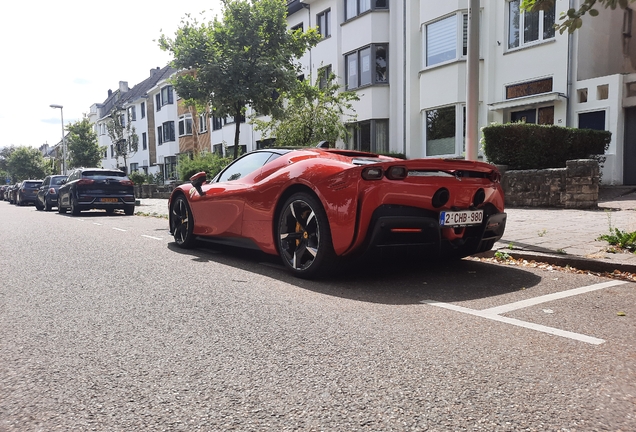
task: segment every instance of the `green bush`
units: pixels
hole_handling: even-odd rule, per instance
[[[596,158],[601,164],[604,160],[603,156],[611,140],[611,133],[607,131],[601,131],[560,127],[551,125],[540,125],[521,123],[511,123],[502,125],[493,125],[482,128],[484,153],[490,162],[496,164],[507,165],[509,169],[534,169],[557,168],[566,167],[566,160]]]
[[[178,168],[179,176],[182,181],[189,181],[190,177],[198,172],[205,171],[209,177],[213,177],[232,161],[232,157],[223,157],[215,153],[206,152],[191,156],[188,154],[183,154],[180,156]]]
[[[147,182],[147,176],[144,174],[139,172],[139,171],[135,171],[130,173],[129,178],[135,185],[139,185],[143,184]]]

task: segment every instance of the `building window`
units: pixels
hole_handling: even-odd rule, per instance
[[[427,25],[425,34],[426,40],[424,45],[426,48],[426,66],[431,66],[442,63],[459,59],[467,55],[467,35],[468,15],[464,13],[459,13]]]
[[[533,124],[550,125],[554,125],[554,106],[546,106],[548,107],[534,108],[528,109],[520,111],[515,111],[510,113],[511,118],[511,122],[517,122]]]
[[[144,132],[142,134],[142,150],[147,150],[147,134],[148,133]]]
[[[316,20],[318,31],[322,37],[322,38],[326,38],[331,36],[331,26],[330,22],[331,18],[331,11],[332,10],[328,9],[318,14],[317,15]]]
[[[165,164],[164,174],[165,174],[164,179],[168,180],[172,180],[177,178],[177,156],[166,156],[164,160]]]
[[[222,156],[223,156],[223,144],[214,144],[212,147],[212,152],[217,155]]]
[[[346,88],[351,89],[367,85],[388,83],[388,45],[385,44],[379,45],[374,44],[370,46],[348,54],[345,56],[346,74]]]
[[[456,106],[452,106],[426,111],[426,156],[456,155],[456,137],[457,135]]]
[[[304,23],[301,22],[301,23],[290,28],[291,31],[293,32],[299,30],[301,32],[305,31],[304,30]]]
[[[163,134],[163,141],[161,142],[166,142],[175,141],[175,132],[174,121],[167,121],[169,122],[165,122],[162,124]]]
[[[581,113],[578,114],[578,129],[590,129],[604,131],[606,126],[606,114],[605,110],[591,112]]]
[[[168,85],[170,86],[166,86],[161,89],[161,105],[173,104],[173,90],[172,86]]]
[[[146,114],[146,103],[144,102],[143,101],[140,105],[140,114],[142,119],[145,118]]]
[[[156,110],[157,112],[161,110],[161,94],[159,93],[155,95],[155,102]]]
[[[233,157],[234,153],[234,145],[230,146],[229,145],[226,149],[226,156]],[[239,145],[239,156],[246,153],[247,151],[247,146],[245,145]]]
[[[199,133],[203,133],[207,132],[208,128],[207,119],[207,114],[203,113],[204,114],[199,114],[198,119],[198,121]]]
[[[179,135],[180,137],[186,135],[192,135],[192,118],[191,114],[186,114],[182,116],[180,116],[178,125]]]
[[[129,107],[128,108],[128,117],[130,121],[136,121],[136,108],[135,106],[131,106]]]
[[[111,144],[110,146],[110,150],[111,158],[114,158],[115,157],[114,150],[114,145]]]
[[[218,130],[222,129],[223,125],[223,120],[221,117],[213,116],[212,121],[212,129],[214,130]]]
[[[158,145],[162,145],[163,143],[163,130],[162,126],[158,126],[157,129],[157,135]]]
[[[139,164],[137,163],[131,163],[130,166],[130,173],[137,172],[139,168]]]
[[[389,151],[388,120],[369,120],[348,125],[349,139],[347,143],[347,148],[351,150],[356,150],[377,153],[386,153]]]
[[[370,10],[377,10],[388,9],[388,0],[345,0],[345,20],[351,19],[361,14]]]
[[[320,89],[322,89],[326,88],[329,82],[330,77],[332,73],[332,65],[328,65],[318,69],[319,80],[318,84]]]
[[[508,48],[510,49],[522,47],[526,45],[550,39],[555,37],[555,5],[553,4],[550,10],[544,11],[526,12],[520,11],[520,6],[521,0],[514,0],[509,2],[508,7]]]

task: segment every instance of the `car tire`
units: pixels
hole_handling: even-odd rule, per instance
[[[71,196],[70,203],[70,211],[73,216],[77,216],[80,215],[80,210],[79,208],[75,197]]]
[[[106,208],[105,210],[107,214],[112,215],[114,213],[115,209],[113,208]]]
[[[48,212],[49,210],[50,212],[52,207],[49,200],[48,197],[45,197],[44,200],[44,211]]]
[[[67,210],[66,208],[62,206],[58,203],[58,213],[61,214],[66,214]]]
[[[170,219],[171,229],[176,245],[182,248],[192,248],[196,242],[196,239],[193,233],[194,229],[194,218],[193,220],[191,209],[184,195],[178,195],[171,206],[170,213]]]
[[[34,204],[36,209],[36,210],[41,211],[42,211],[44,207],[41,206],[38,199],[36,197],[36,200]]]
[[[276,240],[279,253],[286,268],[295,276],[302,278],[311,278],[328,275],[333,271],[336,258],[332,242],[330,229],[326,213],[320,201],[314,196],[308,193],[302,192],[293,195],[286,200],[278,212],[278,218],[276,226]]]
[[[135,207],[134,205],[126,205],[124,209],[125,216],[126,215],[134,215]]]

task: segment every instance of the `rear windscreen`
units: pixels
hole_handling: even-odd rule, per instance
[[[42,182],[25,182],[24,184],[24,188],[33,189],[38,188],[40,185],[41,187]]]
[[[126,177],[125,173],[121,171],[85,171],[82,173],[82,177],[98,178],[109,177],[119,177],[123,178]]]

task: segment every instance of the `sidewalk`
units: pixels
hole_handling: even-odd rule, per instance
[[[501,240],[495,244],[493,250],[481,255],[492,256],[499,250],[515,258],[538,261],[561,266],[568,265],[577,269],[598,272],[612,272],[616,270],[623,272],[636,273],[636,254],[619,252],[615,253],[607,252],[612,249],[607,242],[597,240],[600,235],[609,234],[609,226],[630,232],[636,231],[636,186],[602,187],[599,198],[599,210],[585,210],[530,208],[507,208],[506,212],[508,216],[506,230]],[[168,215],[167,199],[141,199],[135,211],[153,216],[164,216]]]

